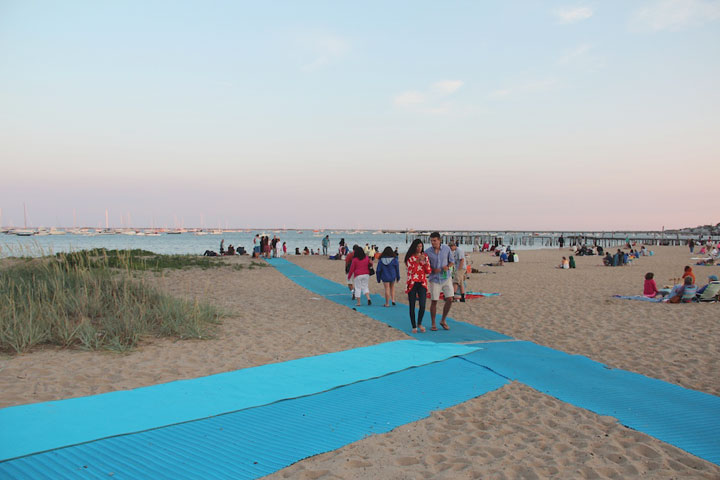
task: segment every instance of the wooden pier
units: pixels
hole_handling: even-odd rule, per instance
[[[540,232],[518,231],[457,231],[455,232],[440,232],[443,243],[458,242],[463,246],[478,250],[486,243],[490,245],[507,245],[518,248],[559,248],[561,237],[565,246],[570,247],[575,245],[600,246],[604,248],[622,246],[628,243],[639,245],[654,246],[658,245],[669,246],[675,246],[686,245],[690,239],[698,241],[702,236],[702,240],[720,241],[720,236],[648,231],[621,232],[617,231],[583,232]],[[415,238],[419,238],[426,244],[430,243],[430,232],[405,232],[407,241],[411,241]]]

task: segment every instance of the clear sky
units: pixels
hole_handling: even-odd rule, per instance
[[[29,223],[36,226],[104,226],[106,208],[113,226],[131,225],[234,227],[505,229],[661,229],[720,222],[720,0],[689,0],[556,2],[546,1],[199,1],[64,1],[0,0],[0,205],[3,225],[23,224],[23,202],[27,203]]]

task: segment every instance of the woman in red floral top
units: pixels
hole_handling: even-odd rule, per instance
[[[424,252],[424,246],[421,240],[415,239],[412,243],[405,257],[405,263],[407,267],[407,284],[406,293],[408,294],[410,318],[412,327],[412,333],[417,333],[418,328],[421,333],[426,331],[422,325],[422,321],[425,311],[428,285],[427,282],[427,275],[431,273],[431,267],[428,259]],[[416,327],[415,310],[415,302],[417,299],[419,306],[418,318]]]

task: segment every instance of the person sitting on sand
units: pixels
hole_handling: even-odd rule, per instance
[[[427,277],[431,272],[430,262],[424,252],[424,245],[420,239],[415,239],[406,253],[404,262],[407,268],[407,281],[406,292],[408,296],[410,320],[411,319],[412,333],[417,333],[418,328],[422,334],[427,330],[421,325],[425,311],[428,286],[427,281]],[[415,317],[415,303],[417,299],[419,306],[417,324]]]
[[[692,269],[690,266],[685,266],[684,271],[682,278],[684,279],[689,276],[692,280],[692,284],[696,284],[696,278]]]
[[[570,270],[571,269],[575,269],[576,267],[574,256],[570,255],[572,256],[569,256],[569,260],[568,261]]]
[[[609,251],[608,251],[603,259],[603,262],[605,266],[612,266],[613,264],[613,258]]]
[[[230,256],[234,256],[235,254],[235,249],[233,245],[231,244],[229,244],[226,254],[226,255]]]
[[[645,276],[645,280],[644,284],[643,295],[648,298],[655,298],[658,294],[662,293],[658,291],[656,283],[654,279],[654,275],[652,272],[648,272]]]
[[[376,277],[378,284],[382,281],[384,286],[385,302],[384,307],[389,307],[391,301],[393,306],[396,305],[395,298],[395,283],[400,281],[399,267],[399,263],[395,254],[389,245],[383,251],[378,259]]]
[[[687,276],[682,284],[675,285],[671,291],[663,301],[667,303],[680,303],[684,294],[690,289],[696,290],[696,288],[691,277]]]
[[[570,268],[569,261],[566,257],[563,256],[561,262],[562,263],[555,268],[565,269],[569,269]]]
[[[303,255],[309,255],[310,253],[310,251],[306,245],[303,250]]]

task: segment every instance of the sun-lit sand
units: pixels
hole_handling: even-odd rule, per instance
[[[274,474],[272,478],[606,478],[720,478],[719,467],[651,437],[624,427],[614,420],[567,404],[516,382],[498,390],[435,414],[431,417],[305,460]],[[519,252],[520,262],[502,267],[481,266],[495,259],[487,254],[471,254],[473,266],[483,272],[468,276],[469,290],[502,293],[501,297],[483,298],[453,305],[451,317],[570,353],[584,355],[598,362],[720,396],[720,304],[667,305],[613,299],[612,294],[641,294],[644,274],[652,270],[659,286],[680,275],[691,255],[683,247],[653,247],[657,255],[639,259],[631,267],[603,268],[598,257],[576,257],[577,270],[553,269],[568,251],[550,250]],[[170,271],[152,280],[165,291],[188,298],[198,297],[222,308],[228,314],[214,339],[185,341],[147,339],[136,351],[128,354],[58,350],[50,348],[12,357],[0,357],[0,407],[87,395],[200,376],[411,337],[354,311],[325,300],[300,287],[270,267],[239,270],[225,269]],[[332,280],[344,282],[343,263],[319,257],[290,257],[290,261]],[[698,284],[704,284],[710,273],[720,274],[720,267],[695,267]],[[228,261],[249,264],[251,259],[237,257]],[[405,302],[404,289],[398,289],[398,301]],[[371,292],[382,292],[372,278]],[[394,306],[405,314],[406,305]]]

